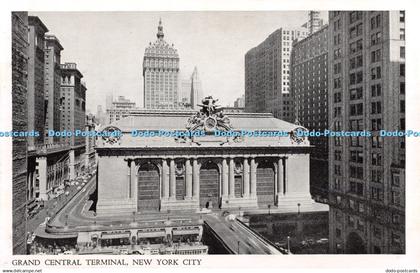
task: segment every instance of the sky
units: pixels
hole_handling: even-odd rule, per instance
[[[87,111],[95,114],[98,104],[105,106],[105,95],[112,93],[114,97],[125,96],[135,102],[139,107],[143,107],[143,86],[142,65],[145,48],[157,39],[156,35],[158,23],[161,17],[166,41],[177,49],[180,57],[180,79],[187,79],[197,66],[204,94],[218,98],[221,105],[233,105],[234,100],[244,94],[244,57],[247,51],[264,41],[271,33],[280,28],[298,28],[308,20],[307,11],[287,11],[215,12],[208,11],[190,12],[173,12],[32,12],[28,14],[38,16],[49,29],[49,34],[55,34],[64,48],[61,55],[61,62],[75,62],[83,75],[87,88]],[[327,22],[327,12],[321,12],[322,19]]]

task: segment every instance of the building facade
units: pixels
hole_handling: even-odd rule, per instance
[[[191,76],[191,86],[190,99],[190,103],[193,109],[198,110],[199,108],[198,104],[199,104],[204,97],[203,96],[202,86],[201,81],[198,74],[198,70],[196,66]]]
[[[108,137],[99,140],[97,147],[98,158],[98,197],[97,210],[98,214],[105,214],[177,210],[196,210],[202,208],[265,208],[269,207],[290,208],[294,211],[298,206],[310,210],[314,205],[309,192],[309,155],[310,145],[306,138],[280,137],[276,135],[262,137],[218,136],[214,131],[231,129],[238,132],[242,130],[274,132],[283,130],[289,132],[295,130],[298,126],[275,118],[270,114],[232,113],[227,116],[221,111],[212,108],[213,104],[205,104],[200,112],[188,111],[165,112],[161,111],[133,111],[131,116],[116,122],[103,130],[107,132],[121,132],[119,136]],[[202,136],[182,137],[159,135],[160,130],[171,132],[207,132]],[[130,134],[134,129],[140,134],[157,134],[147,137],[135,137]]]
[[[61,71],[61,122],[60,120],[61,127],[61,131],[76,132],[76,130],[85,131],[86,105],[86,87],[82,80],[83,75],[77,68],[76,63],[66,63],[60,65]],[[69,157],[69,178],[74,179],[79,174],[83,172],[85,168],[84,162],[85,146],[85,137],[72,135],[61,139],[70,146]]]
[[[59,142],[61,138],[53,137],[48,137],[47,131],[49,130],[60,131],[60,125],[61,113],[60,109],[61,105],[60,100],[61,78],[60,66],[61,60],[61,52],[63,48],[58,39],[53,35],[45,35],[45,50],[44,67],[45,71],[44,76],[45,104],[47,108],[46,111],[45,138],[45,142],[50,144]]]
[[[35,149],[34,145],[44,144],[45,114],[44,87],[44,67],[45,45],[45,41],[44,36],[48,29],[37,16],[28,16],[29,28],[29,45],[28,54],[29,58],[28,63],[28,91],[27,95],[28,115],[28,131],[37,131],[40,135],[36,137],[28,138],[28,144],[31,149]]]
[[[328,121],[328,26],[326,25],[302,40],[296,40],[293,44],[290,69],[291,73],[291,87],[290,91],[294,101],[294,119],[298,121],[303,127],[307,128],[311,131],[323,131],[330,128]],[[314,147],[311,156],[311,193],[326,198],[328,197],[328,137],[317,136],[319,137],[309,137],[310,142]]]
[[[123,96],[118,96],[117,100],[113,101],[111,105],[112,105],[110,109],[106,109],[107,115],[107,123],[105,124],[109,124],[115,121],[117,121],[125,117],[129,116],[130,111],[136,109],[136,104]]]
[[[293,101],[290,95],[290,62],[292,47],[292,43],[296,38],[307,36],[307,30],[303,28],[290,30],[281,28],[274,32],[264,41],[256,47],[248,51],[245,56],[245,108],[247,112],[271,112],[276,117],[293,123]]]
[[[157,37],[158,38],[152,45],[152,43],[146,48],[143,61],[143,75],[144,83],[143,87],[144,93],[144,108],[149,109],[176,109],[179,107],[178,98],[179,65],[179,56],[177,51],[173,45],[169,45],[164,39],[163,27],[161,20],[159,22]]]
[[[27,103],[28,59],[28,49],[29,45],[28,38],[28,17],[27,12],[12,12],[12,110],[13,114],[12,125],[13,131],[20,131],[24,132],[28,130],[28,112]],[[26,203],[28,191],[27,182],[27,137],[13,137],[12,142],[12,155],[13,159],[12,166],[13,169],[12,174],[12,192],[13,196],[12,200],[13,220],[12,218],[13,234],[13,254],[26,254]]]
[[[379,135],[380,130],[392,131],[405,129],[405,15],[403,11],[333,11],[329,13],[330,34],[328,43],[329,75],[329,118],[334,129],[340,131],[370,131],[373,135],[369,137],[360,136],[337,138],[330,138],[329,144],[330,236],[330,250],[334,253],[405,253],[405,139],[397,137],[383,137]]]

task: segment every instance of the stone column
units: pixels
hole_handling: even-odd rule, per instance
[[[170,182],[169,180],[170,188],[170,200],[176,200],[176,181],[175,166],[175,162],[173,158],[171,158],[170,161]]]
[[[131,177],[131,170],[132,160],[127,160],[127,168],[128,166],[127,171],[127,195],[129,199],[132,198],[132,194],[131,181],[132,180]]]
[[[130,168],[131,174],[130,176],[131,180],[131,198],[137,202],[138,196],[138,179],[136,171],[136,163],[133,159],[131,162]]]
[[[288,178],[287,157],[284,157],[283,163],[284,167],[284,175],[283,192],[285,196],[289,190],[288,187]]]
[[[192,196],[192,168],[191,164],[190,159],[186,159],[185,163],[186,173],[186,200],[191,200]]]
[[[244,197],[248,197],[250,192],[250,173],[250,169],[249,165],[248,158],[244,158],[243,163],[243,177],[244,193]]]
[[[235,196],[235,178],[234,173],[235,163],[233,158],[230,158],[229,161],[229,196],[230,198],[234,198]]]
[[[198,200],[199,199],[199,195],[200,187],[199,189],[200,184],[199,177],[199,168],[197,160],[197,158],[193,158],[193,162],[192,166],[193,170],[193,196],[194,200]]]
[[[283,158],[279,158],[278,160],[278,164],[277,181],[277,193],[278,197],[282,196],[284,193],[284,171]]]
[[[75,152],[74,150],[70,150],[69,153],[69,179],[75,179]]]
[[[223,158],[222,161],[222,190],[223,188],[222,194],[222,198],[227,198],[228,194],[228,177],[229,179],[228,172],[228,167],[227,163],[226,158]]]
[[[162,182],[163,190],[163,198],[164,200],[168,200],[169,198],[169,169],[166,158],[162,159],[162,178],[163,184]]]
[[[47,180],[47,157],[38,157],[37,159],[36,157],[36,162],[38,162],[38,166],[39,184],[39,195],[40,199],[44,200],[48,200],[48,196],[47,193],[48,189]]]
[[[250,178],[251,182],[250,180],[251,188],[251,197],[256,197],[257,195],[257,177],[256,173],[257,171],[257,167],[254,156],[253,158],[252,156],[251,161],[251,171]]]

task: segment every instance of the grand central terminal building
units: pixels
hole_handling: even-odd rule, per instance
[[[98,192],[97,211],[98,215],[140,212],[164,212],[181,210],[222,209],[294,208],[298,206],[303,210],[314,205],[309,192],[309,155],[311,148],[307,138],[297,136],[297,130],[306,130],[300,126],[283,121],[265,113],[223,113],[222,109],[215,105],[215,101],[211,96],[203,100],[202,108],[199,112],[189,111],[137,110],[132,112],[130,116],[115,122],[104,128],[102,132],[117,132],[116,136],[101,137],[97,142],[98,165],[97,188]],[[163,130],[170,132],[205,132],[199,136],[166,136],[157,133]],[[243,136],[238,133],[244,130],[255,132],[266,132],[268,136]],[[220,132],[238,132],[236,136],[221,136],[215,133]],[[288,132],[286,136],[277,136],[276,132]],[[133,131],[140,135],[150,136],[134,136]]]

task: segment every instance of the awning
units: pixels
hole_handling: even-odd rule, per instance
[[[138,237],[142,238],[146,238],[161,237],[166,237],[166,235],[165,231],[157,231],[155,232],[138,232]]]
[[[199,232],[199,229],[187,229],[183,230],[173,230],[173,235],[182,235],[197,234],[198,236]]]
[[[115,239],[130,238],[130,232],[125,232],[127,233],[102,233],[101,235],[101,239]]]

